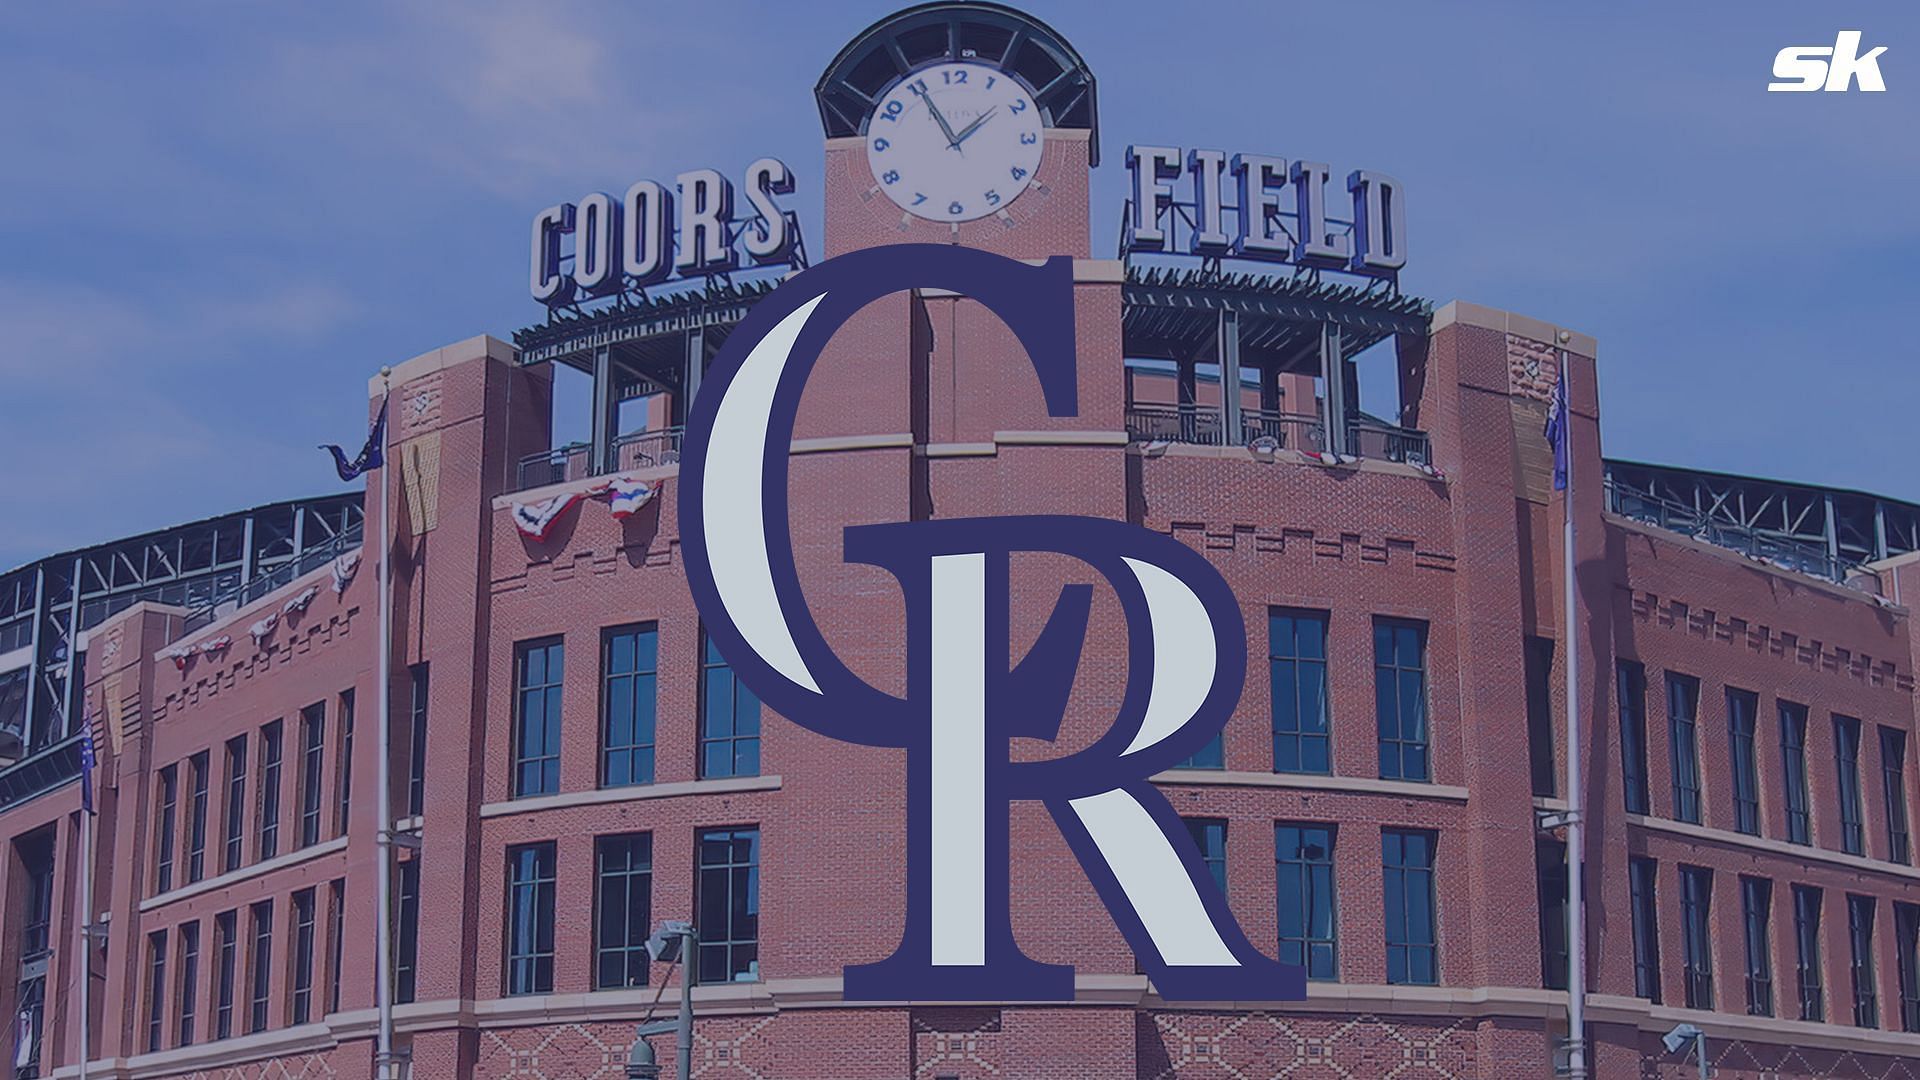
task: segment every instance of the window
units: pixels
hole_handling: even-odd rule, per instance
[[[1566,843],[1541,837],[1536,840],[1536,888],[1539,922],[1539,940],[1542,986],[1548,989],[1567,989],[1569,969],[1568,903],[1569,889]]]
[[[1208,741],[1187,758],[1177,764],[1177,768],[1204,769],[1224,769],[1224,732],[1216,732]]]
[[[1273,608],[1269,613],[1269,668],[1271,695],[1274,771],[1330,774],[1330,711],[1327,681],[1327,613]]]
[[[514,753],[513,796],[524,797],[556,793],[559,789],[559,762],[564,672],[564,644],[558,637],[520,644],[517,649],[515,710],[516,722]]]
[[[257,819],[258,858],[263,861],[276,856],[280,811],[282,752],[282,721],[275,720],[261,728],[261,777]]]
[[[236,911],[226,911],[215,916],[216,959],[217,973],[215,1031],[215,1039],[224,1039],[233,1035],[233,1015],[236,985],[238,944]]]
[[[148,962],[147,1013],[145,1048],[150,1053],[162,1050],[165,1016],[167,931],[159,930],[148,934]]]
[[[292,899],[292,923],[291,1024],[306,1024],[312,1017],[312,997],[316,914],[315,910],[316,892],[310,887],[294,893]]]
[[[340,1011],[344,944],[344,879],[336,879],[329,883],[329,963],[330,981],[328,1007],[330,1014]]]
[[[247,756],[247,736],[241,735],[229,740],[225,747],[225,828],[222,872],[231,872],[240,868],[244,860],[244,827]]]
[[[182,1047],[194,1044],[197,1015],[197,986],[200,951],[200,927],[198,921],[181,924],[178,931],[180,943],[180,976],[178,986],[179,1013],[176,1045]]]
[[[1863,1028],[1878,1028],[1877,993],[1872,945],[1875,902],[1871,896],[1848,895],[1847,900],[1849,924],[1850,970],[1853,993],[1853,1024]]]
[[[644,946],[651,931],[651,835],[646,833],[599,837],[596,842],[595,989],[645,986],[648,978],[648,955]]]
[[[1891,861],[1903,864],[1910,863],[1910,843],[1904,773],[1905,732],[1897,728],[1880,726],[1879,733],[1884,802],[1888,831],[1888,857]]]
[[[1811,843],[1809,796],[1805,749],[1808,711],[1805,706],[1783,700],[1778,702],[1781,746],[1783,755],[1787,825],[1787,838],[1790,842],[1806,845]]]
[[[324,703],[317,703],[301,710],[302,759],[299,784],[301,809],[300,824],[300,843],[302,847],[314,845],[320,840],[321,822],[325,724]]]
[[[698,835],[698,866],[696,907],[699,948],[699,981],[703,983],[758,980],[758,956],[760,833],[756,827],[702,830]]]
[[[507,852],[508,870],[508,921],[506,994],[551,993],[553,985],[554,924],[555,912],[555,845],[551,841],[509,848]]]
[[[1635,995],[1656,1004],[1662,1002],[1656,890],[1657,865],[1653,859],[1634,856],[1629,862],[1631,915],[1634,958]]]
[[[652,783],[655,778],[654,759],[657,665],[657,629],[651,625],[615,628],[603,633],[601,659],[601,787]]]
[[[1712,872],[1704,868],[1681,866],[1680,871],[1682,916],[1685,1006],[1696,1009],[1712,1009],[1714,1000],[1710,932],[1710,912]]]
[[[1645,701],[1646,685],[1643,665],[1630,661],[1620,661],[1617,668],[1621,734],[1622,770],[1625,808],[1628,813],[1645,814],[1650,812],[1647,775]]]
[[[156,865],[155,893],[165,893],[173,887],[175,833],[177,829],[178,768],[171,764],[159,772],[158,808],[155,833]]]
[[[1698,680],[1690,676],[1667,672],[1666,679],[1669,719],[1670,759],[1674,817],[1679,820],[1698,824],[1701,819],[1699,766],[1696,726],[1699,686]]]
[[[1897,971],[1898,973],[1902,1030],[1909,1033],[1920,1032],[1920,906],[1902,902],[1894,902]]]
[[[271,992],[272,901],[262,901],[251,905],[252,947],[250,959],[250,1008],[247,1032],[254,1033],[266,1030]]]
[[[1203,865],[1210,877],[1223,894],[1227,891],[1226,849],[1226,836],[1227,824],[1224,819],[1210,818],[1183,818],[1190,836],[1201,855]]]
[[[1750,1015],[1773,1016],[1773,987],[1769,935],[1770,923],[1771,881],[1745,876],[1740,878],[1746,965],[1745,983],[1747,1011]]]
[[[354,690],[348,689],[340,695],[338,709],[341,734],[339,756],[337,764],[338,792],[336,829],[335,836],[347,836],[351,801],[351,788],[355,707]]]
[[[1384,618],[1374,620],[1375,687],[1381,778],[1423,781],[1430,780],[1426,707],[1425,662],[1426,626],[1420,623]]]
[[[209,753],[203,750],[189,759],[188,843],[187,848],[187,881],[192,884],[204,878],[209,786]]]
[[[1864,832],[1861,807],[1859,766],[1860,722],[1856,719],[1837,714],[1833,716],[1835,745],[1842,847],[1846,853],[1864,855]]]
[[[750,689],[741,684],[710,638],[702,631],[701,738],[700,776],[707,778],[759,775],[760,701]]]
[[[1284,963],[1305,968],[1309,979],[1332,980],[1338,977],[1337,935],[1333,859],[1335,828],[1330,825],[1306,824],[1281,824],[1276,827],[1276,853],[1278,865],[1278,891],[1279,959]]]
[[[1757,696],[1751,692],[1728,687],[1726,698],[1732,768],[1732,780],[1736,830],[1751,835],[1760,835],[1759,783],[1755,747],[1755,731],[1757,708]]]
[[[1556,791],[1553,713],[1552,709],[1551,678],[1555,644],[1551,639],[1528,635],[1524,640],[1524,672],[1532,794],[1550,798]]]
[[[420,853],[416,852],[411,859],[399,863],[397,868],[398,912],[395,946],[397,952],[394,968],[395,988],[394,999],[398,1004],[416,1001],[417,987],[418,932],[420,889]]]
[[[1796,950],[1796,973],[1799,1002],[1799,1019],[1809,1021],[1824,1021],[1825,1015],[1819,937],[1821,914],[1822,892],[1816,887],[1797,885],[1792,888]]]
[[[1383,830],[1383,848],[1387,977],[1389,983],[1434,985],[1438,983],[1435,895],[1433,876],[1435,833],[1423,831]]]
[[[50,931],[53,908],[53,832],[50,826],[35,835],[15,841],[17,854],[24,865],[27,877],[25,899],[26,910],[20,937],[22,959],[35,959],[48,952],[51,944]]]
[[[410,694],[410,750],[407,798],[408,816],[422,816],[424,807],[425,756],[427,741],[427,711],[429,688],[429,665],[425,662],[409,666]]]

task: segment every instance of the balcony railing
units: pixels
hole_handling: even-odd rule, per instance
[[[1274,448],[1321,452],[1328,449],[1324,421],[1317,414],[1294,414],[1255,409],[1242,409],[1238,437],[1230,439],[1218,405],[1134,404],[1126,409],[1126,423],[1131,439],[1142,442],[1173,442],[1202,445],[1253,445],[1258,440],[1270,440]],[[1422,465],[1431,463],[1430,439],[1424,432],[1391,427],[1356,418],[1348,424],[1345,453],[1353,456]]]
[[[0,810],[19,804],[77,777],[80,770],[80,735],[74,735],[35,753],[26,758],[0,769]]]
[[[328,541],[256,574],[251,580],[234,584],[215,593],[210,600],[191,612],[185,620],[182,633],[189,634],[211,624],[224,614],[245,606],[361,546],[363,542],[363,525],[355,524]]]
[[[1831,556],[1823,547],[1766,533],[1719,520],[1695,508],[1627,488],[1609,479],[1605,484],[1606,506],[1610,512],[1753,557],[1780,567],[1842,583],[1846,580],[1847,565]]]
[[[592,445],[583,441],[526,456],[519,462],[517,490],[525,490],[602,474],[676,464],[679,460],[684,428],[671,428],[627,433],[614,439],[611,447],[613,464],[611,470],[597,468]]]

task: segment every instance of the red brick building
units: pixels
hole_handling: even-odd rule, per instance
[[[1579,694],[1584,724],[1592,1076],[1691,1076],[1659,1039],[1679,1021],[1700,1025],[1722,1078],[1920,1076],[1920,877],[1911,852],[1920,507],[1870,496],[1602,459],[1595,340],[1532,317],[1289,276],[1230,276],[1099,257],[1087,179],[1100,154],[1090,72],[1049,27],[992,5],[940,4],[905,12],[860,36],[823,76],[825,255],[899,241],[956,242],[1026,259],[1074,256],[1080,416],[1048,418],[1010,332],[966,296],[903,291],[840,331],[809,384],[793,449],[794,541],[817,620],[852,668],[878,686],[899,685],[900,603],[888,582],[840,561],[840,528],[852,523],[1043,511],[1126,519],[1204,550],[1243,601],[1251,661],[1243,699],[1219,746],[1159,778],[1215,866],[1251,939],[1314,975],[1305,1002],[1166,1003],[1157,996],[1042,810],[1015,810],[1014,924],[1027,955],[1078,969],[1072,1004],[845,1003],[840,968],[886,957],[902,933],[903,754],[840,745],[763,712],[705,641],[679,564],[674,427],[705,363],[758,288],[738,283],[549,322],[508,343],[482,336],[393,365],[386,522],[377,498],[294,502],[49,559],[0,578],[0,736],[14,739],[0,777],[2,1014],[21,1020],[15,1077],[77,1075],[80,980],[91,980],[90,1077],[367,1077],[374,1074],[378,559],[392,558],[397,1040],[416,1077],[619,1077],[635,1023],[679,982],[637,949],[660,919],[692,918],[701,934],[694,1075],[708,1078],[1533,1077],[1549,1075],[1566,1019],[1563,836],[1539,820],[1566,807],[1562,512],[1540,426],[1562,365],[1571,387]],[[1048,115],[1039,180],[1000,214],[958,225],[917,220],[880,197],[848,92],[875,100],[907,67],[997,56]],[[1101,599],[1061,743],[1076,747],[1103,731],[1125,659],[1110,597]],[[78,733],[89,713],[99,728],[94,955],[80,964]],[[514,526],[513,506],[598,489],[611,471],[658,482],[666,492],[624,522],[587,496],[536,541]],[[551,385],[562,362],[596,375],[596,440],[554,448]],[[1401,397],[1392,422],[1360,410],[1353,368],[1392,363]],[[1016,622],[1036,633],[1059,567],[1023,569]]]

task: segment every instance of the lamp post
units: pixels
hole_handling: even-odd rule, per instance
[[[645,947],[653,961],[681,964],[681,993],[677,1020],[643,1024],[636,1031],[636,1039],[629,1055],[626,1073],[629,1080],[644,1080],[660,1076],[660,1069],[647,1036],[671,1030],[676,1031],[676,1069],[678,1080],[691,1080],[691,1062],[693,1038],[692,988],[697,974],[689,965],[696,952],[697,933],[691,921],[665,920],[646,942]]]
[[[1705,1032],[1694,1024],[1682,1023],[1676,1026],[1663,1037],[1663,1044],[1669,1053],[1684,1053],[1684,1048],[1691,1042],[1698,1064],[1698,1073],[1700,1080],[1709,1080],[1709,1070]]]

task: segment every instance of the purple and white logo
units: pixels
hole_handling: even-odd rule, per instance
[[[910,288],[951,290],[986,306],[1014,332],[1035,370],[1050,416],[1077,415],[1071,259],[1057,257],[1037,266],[970,249],[937,245],[893,245],[852,252],[802,272],[759,303],[718,354],[689,416],[678,495],[690,587],[710,635],[741,677],[771,708],[809,729],[849,743],[908,750],[908,891],[905,936],[891,958],[844,971],[848,1000],[1071,1000],[1073,968],[1035,962],[1018,951],[1010,920],[1009,810],[1015,799],[1043,802],[1162,996],[1171,1000],[1267,1000],[1305,997],[1304,971],[1261,954],[1248,942],[1177,814],[1148,778],[1191,756],[1222,728],[1238,699],[1246,668],[1245,627],[1229,586],[1201,555],[1170,537],[1117,521],[1075,516],[1010,516],[934,520],[848,527],[844,559],[881,568],[896,578],[906,603],[907,694],[884,694],[853,674],[832,651],[809,613],[796,572],[788,519],[788,455],[803,385],[834,330],[878,297]],[[1085,749],[1044,761],[1010,761],[1010,740],[1057,737],[1093,608],[1091,585],[1065,585],[1032,650],[1010,667],[1009,566],[1017,554],[1063,554],[1090,566],[1117,595],[1128,629],[1128,675],[1112,729]]]

